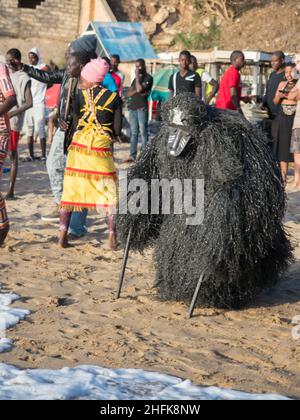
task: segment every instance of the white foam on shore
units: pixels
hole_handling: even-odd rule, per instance
[[[74,399],[95,400],[219,400],[258,400],[262,399],[273,400],[281,400],[287,398],[276,395],[249,394],[231,390],[214,387],[196,387],[188,380],[184,380],[171,376],[134,369],[108,369],[96,366],[81,366],[74,368],[64,368],[60,370],[21,370],[13,366],[0,363],[0,400],[70,400]],[[12,341],[4,336],[6,330],[16,325],[19,321],[24,319],[30,312],[24,309],[12,308],[10,305],[21,297],[13,293],[6,294],[0,293],[0,353],[11,349]]]
[[[4,338],[0,338],[0,353],[2,353],[8,351],[12,348],[12,341],[10,339]]]
[[[31,313],[27,310],[11,307],[10,305],[14,302],[21,298],[17,295],[12,293],[0,293],[0,353],[5,351],[9,351],[12,346],[12,342],[4,336],[6,335],[6,330],[13,327]],[[1,284],[0,286],[0,292],[1,290]]]
[[[287,399],[276,395],[249,394],[226,389],[211,387],[206,388],[193,386],[190,381],[177,378],[157,373],[147,372],[135,369],[121,369],[115,370],[92,366],[81,366],[74,368],[64,368],[60,370],[20,370],[12,366],[0,364],[0,400],[105,400],[234,400],[282,400]]]

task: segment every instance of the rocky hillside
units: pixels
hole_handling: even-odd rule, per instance
[[[142,21],[148,34],[151,38],[153,44],[159,50],[182,48],[199,49],[207,49],[217,47],[221,49],[249,49],[269,50],[282,49],[293,52],[300,51],[300,37],[299,33],[300,21],[300,0],[164,0],[160,1],[138,0],[107,0],[118,20]]]

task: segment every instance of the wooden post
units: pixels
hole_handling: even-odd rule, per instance
[[[89,21],[93,21],[95,17],[95,0],[90,0],[89,9]]]

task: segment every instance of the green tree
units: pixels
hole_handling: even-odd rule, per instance
[[[214,47],[218,44],[220,37],[220,30],[216,22],[214,18],[207,33],[196,33],[192,32],[188,33],[180,33],[175,36],[174,40],[175,44],[179,45],[184,48],[190,50],[201,50],[210,49]]]

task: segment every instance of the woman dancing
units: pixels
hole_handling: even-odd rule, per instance
[[[68,239],[67,235],[71,217],[73,211],[81,211],[85,209],[105,209],[109,230],[109,245],[111,249],[115,249],[116,241],[115,222],[113,212],[117,202],[117,176],[112,151],[113,138],[119,136],[121,129],[121,101],[118,95],[102,87],[101,83],[109,70],[109,66],[106,61],[99,58],[93,60],[84,67],[81,73],[80,88],[74,110],[78,119],[77,129],[68,150],[67,166],[65,170],[64,184],[60,214],[60,235],[59,244],[64,248],[68,246]]]

